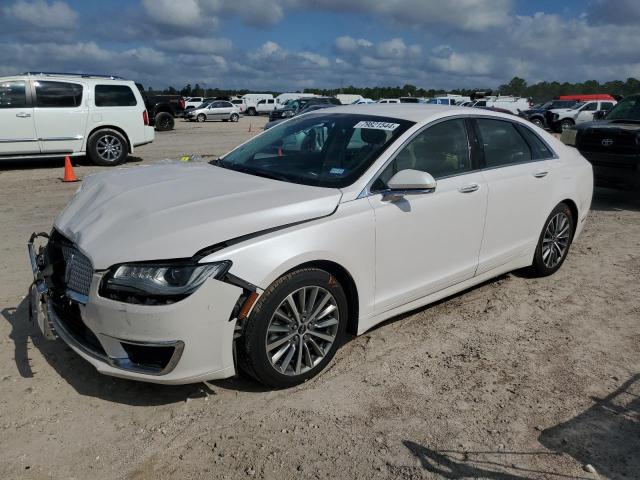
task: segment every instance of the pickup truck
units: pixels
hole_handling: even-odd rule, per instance
[[[572,126],[562,131],[561,141],[578,149],[581,153],[593,166],[595,184],[599,186],[640,190],[640,93],[626,97],[608,112],[600,110],[594,116],[597,120]]]
[[[184,99],[179,95],[159,95],[146,92],[142,84],[136,83],[137,86],[144,100],[149,117],[150,125],[154,126],[156,131],[168,131],[173,130],[175,123],[175,117],[179,116],[184,109]]]
[[[550,100],[537,108],[521,111],[518,115],[528,120],[540,128],[545,128],[550,127],[547,123],[546,113],[550,110],[561,109],[567,109],[572,107],[579,102],[576,100]]]

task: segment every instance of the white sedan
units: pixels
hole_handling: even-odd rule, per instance
[[[494,112],[456,107],[403,104],[337,107],[295,117],[246,142],[211,164],[165,164],[125,169],[89,176],[57,220],[46,242],[33,237],[29,245],[35,281],[32,291],[32,311],[46,336],[58,336],[102,373],[157,383],[185,383],[230,377],[239,369],[272,387],[292,386],[315,376],[329,363],[347,334],[360,334],[391,317],[428,304],[515,269],[528,268],[533,276],[551,275],[563,264],[572,242],[583,229],[592,197],[592,167],[579,153],[523,119]]]

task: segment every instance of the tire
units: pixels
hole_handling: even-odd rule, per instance
[[[570,128],[570,127],[574,126],[574,121],[570,119],[563,119],[560,123],[559,128],[559,132],[557,133],[560,133],[566,129]]]
[[[206,115],[204,114],[198,114],[196,118],[196,121],[200,123],[205,122],[206,120]]]
[[[544,122],[539,118],[533,118],[532,120],[531,118],[531,123],[541,128],[544,128]]]
[[[118,131],[111,129],[102,129],[92,134],[88,141],[87,153],[92,163],[101,166],[115,166],[120,164],[125,160],[129,153],[128,143],[124,136]]]
[[[159,112],[155,117],[155,131],[168,131],[173,130],[175,125],[175,121],[173,115],[168,112]]]
[[[538,241],[535,252],[533,262],[529,270],[532,276],[539,277],[549,276],[556,272],[563,264],[567,256],[573,239],[574,231],[574,215],[570,208],[564,203],[560,203],[554,209],[546,220]]]
[[[235,123],[239,121],[239,115],[237,113],[233,113],[230,117],[230,121]]]
[[[257,115],[257,110],[256,112],[255,108],[252,107],[246,110],[248,111],[246,112],[249,116],[253,116]]]
[[[239,365],[242,370],[269,387],[282,388],[289,387],[302,383],[320,373],[332,359],[344,338],[348,314],[347,301],[343,288],[330,273],[318,269],[311,268],[297,270],[280,277],[261,296],[246,322],[242,336],[238,341]],[[300,321],[296,320],[289,301],[296,305]],[[315,313],[317,318],[310,317]],[[335,307],[327,313],[330,307]]]

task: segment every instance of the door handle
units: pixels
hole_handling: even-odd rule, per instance
[[[16,117],[22,118],[26,118],[31,117],[31,114],[23,112],[21,112],[16,114]]]
[[[536,178],[544,178],[549,172],[547,171],[541,170],[533,173],[533,176]]]
[[[458,191],[462,193],[471,193],[476,191],[480,188],[479,184],[475,183],[471,183],[458,188]]]

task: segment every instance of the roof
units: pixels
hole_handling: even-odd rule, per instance
[[[333,112],[338,113],[363,114],[376,116],[396,118],[416,122],[421,122],[432,118],[449,114],[461,113],[462,114],[480,113],[477,109],[462,107],[445,105],[425,104],[378,104],[374,103],[372,104],[361,104],[355,105],[337,106],[333,108],[324,109],[322,113],[329,113]],[[490,114],[495,112],[482,111],[482,114],[486,113]]]

